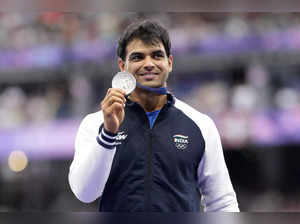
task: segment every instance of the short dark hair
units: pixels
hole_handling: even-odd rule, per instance
[[[127,27],[121,36],[118,43],[117,53],[120,58],[124,61],[125,61],[126,57],[126,48],[129,43],[134,39],[138,39],[142,40],[145,44],[155,44],[160,42],[161,41],[165,49],[168,58],[170,55],[171,44],[168,32],[162,25],[155,21],[149,20],[144,20],[142,21],[138,21],[131,24]]]

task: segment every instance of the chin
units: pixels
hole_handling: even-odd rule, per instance
[[[153,88],[160,88],[164,86],[162,85],[158,85],[156,84],[157,85],[152,84],[154,85],[148,85],[150,84],[146,85],[148,84],[142,84],[142,85]]]
[[[164,85],[160,83],[157,83],[149,81],[147,82],[139,82],[140,84],[148,87],[155,88],[160,88],[164,86]]]

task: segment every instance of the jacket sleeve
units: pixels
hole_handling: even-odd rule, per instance
[[[103,190],[109,176],[116,149],[114,143],[116,137],[105,132],[103,128],[98,136],[99,128],[103,122],[103,116],[102,112],[97,112],[97,113],[88,115],[82,120],[77,133],[75,141],[75,150],[74,157],[69,170],[69,176],[68,176],[70,187],[77,198],[81,201],[87,203],[92,202],[102,195]]]
[[[211,212],[217,211],[234,212],[239,212],[238,204],[235,192],[232,185],[224,158],[220,137],[217,129],[213,121],[209,118],[207,118],[207,122],[205,126],[202,131],[203,136],[205,140],[205,150],[201,161],[198,168],[198,182],[202,196],[201,202],[204,207],[204,211]]]

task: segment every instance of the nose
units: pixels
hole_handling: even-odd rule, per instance
[[[148,55],[145,59],[144,64],[144,69],[148,71],[150,71],[154,69],[155,65],[153,62],[152,58],[149,56]]]

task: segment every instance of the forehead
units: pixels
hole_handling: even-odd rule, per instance
[[[129,55],[134,52],[145,52],[151,51],[149,52],[160,50],[164,52],[166,52],[165,51],[164,47],[161,41],[154,42],[149,44],[139,39],[132,39],[134,40],[130,41],[126,48],[127,55]]]

